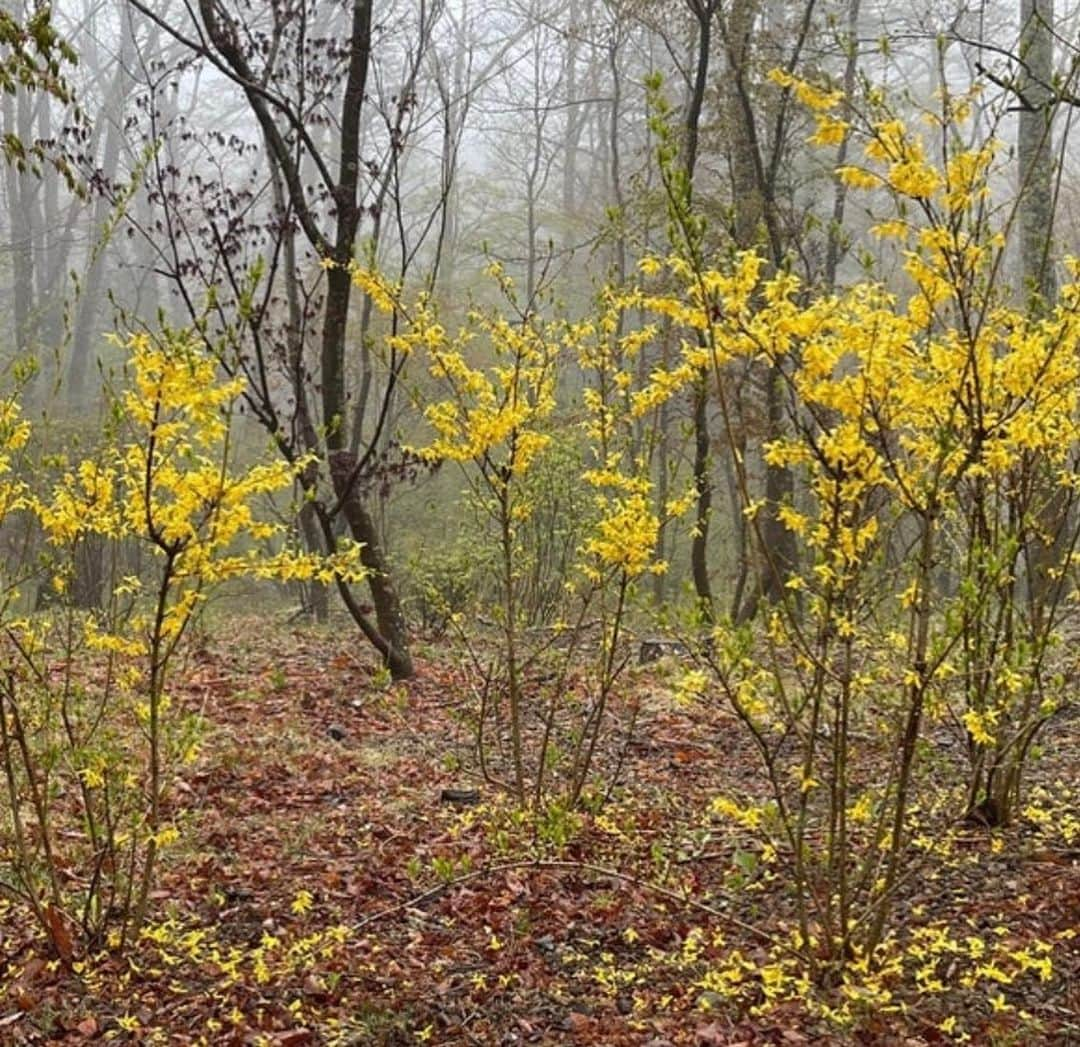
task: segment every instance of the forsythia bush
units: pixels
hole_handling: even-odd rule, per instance
[[[143,334],[130,338],[127,384],[114,403],[110,438],[98,455],[70,465],[51,494],[35,490],[12,471],[12,458],[31,438],[14,402],[5,405],[0,437],[0,514],[35,517],[58,562],[50,584],[61,595],[69,588],[75,549],[91,538],[108,546],[139,544],[150,566],[139,574],[112,579],[103,610],[91,614],[68,604],[60,614],[16,617],[10,597],[0,624],[6,666],[0,686],[0,744],[7,800],[2,832],[4,888],[29,905],[62,959],[69,960],[80,936],[87,947],[121,946],[145,921],[158,853],[182,833],[163,805],[174,770],[198,754],[199,718],[176,707],[168,686],[169,665],[209,586],[242,575],[263,578],[361,578],[357,548],[328,559],[283,549],[269,556],[259,551],[279,528],[258,518],[260,496],[290,488],[299,465],[277,462],[237,468],[230,450],[230,416],[243,387],[241,380],[220,381],[215,363],[194,337],[175,333],[157,341]]]
[[[603,293],[592,316],[578,323],[543,318],[533,306],[521,307],[512,279],[495,263],[487,271],[501,293],[503,309],[470,309],[457,332],[448,332],[426,297],[411,305],[378,274],[357,268],[353,277],[386,311],[396,311],[403,322],[394,347],[423,356],[439,391],[424,413],[434,435],[425,454],[462,464],[476,503],[488,514],[498,550],[502,673],[508,713],[511,786],[519,801],[543,806],[548,778],[559,777],[558,802],[573,807],[581,801],[589,783],[599,736],[607,727],[608,700],[626,658],[621,652],[629,594],[638,578],[667,568],[655,558],[659,531],[665,520],[685,510],[686,499],[657,508],[650,476],[650,436],[640,434],[632,400],[640,353],[656,333],[650,328],[625,331],[625,314],[635,301],[610,290]],[[552,445],[554,426],[565,425],[565,403],[558,402],[560,382],[574,366],[584,382],[575,426],[585,461],[582,479],[592,493],[592,510],[559,609],[567,639],[550,687],[542,694],[526,693],[522,673],[538,656],[526,638],[523,596],[528,554],[520,535],[536,509],[530,477]],[[575,695],[568,681],[587,613],[599,620],[600,641],[585,694]],[[542,726],[530,739],[525,730],[527,709],[538,713]],[[481,748],[485,709],[480,711]]]
[[[909,841],[921,742],[926,723],[961,726],[970,758],[965,811],[993,825],[1007,821],[1015,808],[1025,761],[1041,728],[1067,698],[1069,666],[1052,658],[1077,536],[1073,517],[1080,438],[1080,285],[1064,286],[1056,303],[1021,309],[1002,285],[1004,238],[992,224],[988,184],[996,151],[993,141],[967,149],[955,131],[971,100],[945,97],[941,116],[930,118],[941,160],[874,95],[858,129],[833,114],[841,98],[780,74],[818,114],[818,139],[861,138],[865,163],[838,170],[843,182],[892,201],[893,216],[874,229],[903,258],[906,291],[867,279],[833,295],[816,293],[787,270],[770,269],[756,252],[744,252],[723,268],[709,268],[694,251],[643,260],[641,270],[677,292],[640,292],[640,306],[687,331],[679,363],[656,372],[640,396],[643,410],[684,389],[701,372],[713,375],[716,403],[729,424],[728,365],[742,357],[767,362],[786,385],[787,429],[764,448],[765,462],[794,470],[802,481],[793,503],[770,507],[754,496],[750,466],[735,455],[745,513],[756,530],[761,512],[773,510],[801,544],[802,567],[785,579],[789,596],[758,630],[720,626],[708,659],[718,686],[754,741],[773,789],[770,803],[750,808],[722,796],[714,813],[762,832],[769,855],[786,854],[799,905],[799,945],[813,967],[871,958],[882,943]],[[881,775],[859,780],[851,770],[853,745],[867,734],[881,747]]]

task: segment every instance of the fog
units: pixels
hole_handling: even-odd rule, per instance
[[[507,304],[486,271],[495,263],[514,281],[512,315],[588,316],[603,286],[633,280],[638,259],[671,249],[671,168],[685,163],[694,205],[708,225],[702,247],[716,260],[755,244],[811,287],[831,289],[873,272],[902,288],[901,254],[866,231],[888,209],[882,193],[852,197],[832,174],[846,147],[809,145],[814,117],[769,77],[778,67],[818,85],[846,89],[855,110],[874,97],[914,124],[977,81],[983,86],[963,135],[1002,141],[994,182],[999,226],[1010,229],[1022,188],[1053,199],[1040,223],[1049,271],[1076,241],[1072,184],[1075,11],[1050,13],[1052,77],[1044,83],[1021,52],[1018,10],[989,4],[772,3],[708,0],[523,0],[511,4],[458,0],[366,4],[320,0],[157,2],[150,0],[65,1],[54,6],[53,23],[79,56],[63,73],[77,100],[67,107],[44,91],[6,94],[0,112],[5,134],[41,146],[41,163],[6,169],[2,186],[0,294],[5,322],[2,351],[9,375],[34,362],[23,396],[61,446],[73,435],[91,445],[124,359],[111,335],[193,327],[226,373],[247,379],[241,441],[249,454],[313,455],[322,462],[299,501],[326,509],[329,532],[348,531],[400,577],[407,617],[419,618],[414,571],[477,527],[461,474],[415,457],[429,436],[421,413],[432,381],[423,363],[394,348],[400,317],[389,317],[346,274],[351,261],[378,271],[407,295],[429,294],[449,326],[474,305]],[[674,400],[662,411],[652,473],[661,494],[702,475],[716,491],[704,552],[719,601],[748,599],[746,537],[732,483],[732,452],[701,430],[717,426],[712,403],[695,422],[692,403]],[[672,569],[651,584],[653,601],[678,600],[690,585],[690,526],[671,526],[659,541]],[[765,483],[766,405],[748,372],[740,440],[755,483]],[[1040,112],[1035,171],[1024,184],[1014,159],[1019,111]],[[278,507],[305,541],[320,546],[319,526],[296,506]],[[584,379],[568,366],[559,376],[570,421]],[[656,343],[642,357],[642,375],[672,347]],[[304,592],[304,607],[325,615],[324,596]],[[663,120],[677,146],[662,160],[662,134]],[[401,609],[376,608],[385,632]],[[645,81],[655,73],[662,79],[651,103]]]

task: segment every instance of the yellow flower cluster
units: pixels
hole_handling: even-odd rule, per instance
[[[511,478],[523,476],[551,440],[547,425],[555,407],[555,361],[558,354],[558,332],[547,330],[528,320],[515,325],[503,317],[472,310],[466,327],[451,338],[428,310],[417,312],[406,340],[426,351],[431,373],[450,394],[447,398],[427,406],[425,414],[436,435],[426,452],[434,458],[479,463],[496,482],[506,484]],[[492,353],[494,361],[488,368],[470,363],[473,343],[479,341]]]
[[[220,380],[216,363],[193,339],[175,337],[160,343],[141,333],[128,340],[130,383],[117,404],[122,442],[67,470],[48,497],[27,497],[52,545],[67,546],[83,535],[94,534],[113,540],[140,539],[169,560],[169,596],[165,607],[164,636],[176,637],[199,603],[204,586],[241,575],[281,579],[357,580],[363,576],[358,547],[348,548],[331,558],[282,550],[267,555],[261,546],[280,532],[280,525],[260,520],[255,508],[263,496],[289,489],[306,462],[273,461],[234,471],[228,457],[227,437],[232,406],[243,391],[242,379]],[[138,612],[123,635],[103,634],[90,619],[86,625],[88,642],[96,648],[135,657],[144,651],[146,617]],[[25,440],[25,430],[11,419],[9,425],[13,441]],[[122,592],[138,593],[137,581],[120,583]]]
[[[586,543],[586,550],[606,566],[618,568],[631,580],[647,571],[660,572],[664,566],[654,561],[654,557],[659,529],[659,521],[644,493],[634,492],[618,498],[602,500],[602,514],[598,522],[596,532]]]
[[[553,441],[559,364],[573,354],[588,380],[581,394],[584,411],[579,427],[601,467],[583,471],[583,477],[596,491],[597,515],[594,530],[582,547],[584,575],[595,584],[612,570],[630,579],[664,568],[653,560],[661,521],[651,501],[652,489],[644,463],[628,454],[634,423],[663,397],[640,389],[635,369],[642,350],[657,336],[654,325],[641,325],[624,334],[622,316],[643,301],[641,294],[606,291],[597,314],[577,323],[546,322],[529,310],[513,321],[496,310],[470,309],[461,328],[452,335],[439,321],[426,298],[407,308],[396,291],[367,273],[364,286],[382,286],[408,324],[397,338],[408,351],[421,351],[444,396],[427,405],[424,414],[435,435],[424,450],[428,457],[473,465],[510,520],[518,524],[533,512],[522,480]],[[495,264],[488,269],[510,304],[516,301],[512,280]],[[754,272],[744,272],[722,283],[744,295],[754,282]],[[704,288],[689,313],[700,320],[706,297],[721,291]],[[672,499],[671,511],[685,508],[684,500]],[[672,386],[666,376],[657,372],[656,382]],[[748,270],[758,264],[748,257]]]

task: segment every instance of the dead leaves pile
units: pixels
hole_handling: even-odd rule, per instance
[[[446,651],[427,651],[418,677],[406,685],[388,685],[345,630],[268,631],[264,623],[240,621],[193,652],[178,682],[178,699],[212,723],[201,757],[171,792],[171,813],[183,833],[168,853],[155,897],[156,921],[134,950],[123,956],[48,956],[17,905],[0,902],[0,1042],[16,1044],[111,1042],[187,1044],[478,1044],[525,1043],[703,1045],[837,1043],[927,1044],[953,1042],[948,1019],[957,1013],[972,1042],[1062,1043],[1080,1034],[1080,891],[1080,857],[1045,827],[1023,824],[1002,843],[969,828],[954,834],[949,861],[928,855],[900,904],[903,927],[940,921],[959,928],[1002,928],[1010,944],[1055,939],[1054,977],[1009,988],[1009,1010],[994,1011],[983,992],[966,992],[955,983],[930,996],[897,983],[895,1013],[866,1013],[854,1030],[839,1030],[795,1000],[755,1014],[753,993],[737,1006],[712,998],[696,983],[709,962],[738,948],[753,962],[765,952],[748,927],[777,933],[785,917],[784,884],[746,861],[752,842],[711,827],[703,812],[720,789],[760,790],[755,760],[722,708],[677,708],[648,675],[630,681],[643,710],[615,802],[575,821],[565,845],[554,848],[492,788],[473,777],[467,716],[472,698],[457,663]],[[1080,721],[1064,719],[1035,778],[1067,809],[1076,811]],[[479,788],[482,804],[467,808],[439,802],[442,789]]]

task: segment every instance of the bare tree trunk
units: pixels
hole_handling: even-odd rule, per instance
[[[64,282],[66,278],[66,261],[70,239],[64,236],[60,210],[60,175],[52,165],[44,165],[38,175],[41,200],[41,217],[39,271],[39,297],[42,301],[41,334],[43,342],[58,358],[64,337]],[[43,93],[37,100],[38,139],[45,142],[54,141],[52,99]]]
[[[614,26],[608,48],[608,56],[612,85],[609,140],[611,192],[616,214],[616,222],[614,250],[615,278],[619,286],[625,282],[627,274],[627,248],[625,230],[625,202],[622,182],[620,138],[621,96],[621,79],[618,64],[618,55],[620,42],[618,26]],[[622,312],[618,316],[622,323]]]
[[[382,544],[375,522],[357,494],[353,491],[343,504],[343,512],[353,537],[361,544],[361,560],[368,573],[368,583],[372,596],[379,632],[389,645],[389,650],[386,654],[387,665],[395,679],[405,678],[412,675],[413,669],[407,646],[394,641],[407,636],[406,624],[395,589],[391,582],[389,568],[382,551]],[[349,477],[355,467],[355,459],[346,451],[331,452],[331,472],[336,490],[347,490],[350,485]]]
[[[707,416],[708,404],[708,385],[705,377],[701,376],[693,387],[693,405],[694,447],[693,474],[697,499],[697,504],[691,550],[691,566],[699,619],[703,625],[711,625],[715,620],[707,553],[707,541],[712,509],[713,487],[711,473],[710,441]]]
[[[728,65],[726,81],[726,105],[731,145],[731,171],[733,194],[739,202],[735,218],[735,241],[742,250],[758,248],[764,238],[773,268],[783,265],[785,250],[776,207],[776,180],[783,143],[783,120],[778,118],[768,162],[763,154],[757,118],[751,104],[747,73],[751,66],[751,40],[760,0],[734,0],[726,22],[726,50]],[[775,604],[785,596],[787,579],[798,563],[795,537],[780,521],[780,508],[793,499],[794,478],[788,466],[765,465],[765,503],[754,525],[758,536],[757,577],[754,589],[738,613],[742,621],[755,615],[762,599]],[[764,383],[767,426],[766,441],[776,440],[784,434],[783,376],[778,367],[758,368],[760,380]],[[804,33],[814,1],[809,0],[802,19]]]
[[[4,171],[8,207],[12,257],[14,342],[17,354],[22,358],[34,349],[34,342],[31,317],[34,296],[32,234],[28,212],[25,206],[23,178],[13,165],[7,164]],[[16,127],[14,97],[5,93],[2,99],[3,126],[10,128]]]
[[[86,270],[81,287],[72,338],[71,354],[68,367],[67,397],[71,404],[80,405],[87,400],[87,380],[93,342],[99,335],[97,328],[102,303],[106,269],[106,243],[104,239],[110,208],[109,196],[102,185],[91,210],[89,253]],[[111,86],[98,119],[106,123],[105,137],[100,172],[108,184],[114,181],[118,171],[122,138],[121,126],[132,84],[130,73],[132,50],[132,39],[125,26],[120,55],[116,63]]]
[[[1050,256],[1054,214],[1054,190],[1055,168],[1052,149],[1053,87],[1053,0],[1020,0],[1021,93],[1024,103],[1019,109],[1017,155],[1021,196],[1017,218],[1020,243],[1021,271],[1026,293],[1040,300],[1040,307],[1051,307],[1056,294],[1056,282]]]
[[[348,45],[342,97],[336,171],[331,172],[329,162],[320,163],[334,207],[332,237],[320,228],[321,213],[310,204],[301,166],[294,154],[290,136],[300,133],[294,120],[283,131],[277,121],[280,112],[271,105],[250,68],[234,23],[225,16],[216,0],[198,0],[198,10],[208,39],[243,91],[266,139],[270,161],[280,173],[292,210],[314,251],[331,265],[327,268],[320,354],[321,422],[336,507],[349,525],[353,538],[363,545],[362,559],[369,570],[369,583],[384,654],[395,678],[407,677],[413,672],[405,623],[376,530],[357,490],[359,464],[348,450],[347,382],[345,364],[348,319],[353,284],[349,268],[355,248],[361,214],[359,186],[361,173],[360,132],[371,54],[372,28],[372,0],[351,0]],[[145,3],[129,0],[135,7],[150,15]],[[303,383],[302,369],[297,370],[294,380]],[[304,390],[294,389],[298,401]]]
[[[693,480],[697,498],[697,504],[691,548],[691,567],[698,612],[702,624],[711,625],[715,618],[708,564],[708,541],[712,507],[712,468],[708,419],[707,378],[702,374],[693,389],[693,416],[694,438]],[[700,130],[700,123],[708,77],[713,18],[717,7],[715,0],[687,0],[698,24],[697,58],[685,123],[685,167],[687,184],[688,204],[692,203]]]
[[[1053,149],[1052,122],[1054,113],[1053,68],[1054,0],[1020,0],[1020,39],[1021,79],[1019,89],[1023,101],[1018,118],[1017,158],[1020,185],[1017,218],[1020,247],[1021,290],[1031,309],[1042,314],[1053,308],[1057,290],[1051,254],[1055,205],[1055,167]],[[1054,574],[1065,552],[1064,543],[1068,531],[1069,497],[1067,489],[1058,484],[1048,468],[1035,507],[1037,531],[1031,543],[1028,581],[1032,621],[1040,629],[1045,609],[1055,589]]]
[[[563,218],[569,228],[577,209],[578,152],[583,125],[582,115],[577,103],[577,72],[580,28],[579,23],[579,0],[570,0],[566,15],[568,26],[566,59],[566,102],[567,106],[563,156],[562,185],[562,202]]]
[[[824,283],[826,290],[831,292],[835,288],[838,268],[843,247],[843,225],[846,206],[847,184],[837,176],[834,186],[834,199],[830,225],[827,231],[827,238]],[[858,24],[861,0],[849,0],[847,30],[844,45],[847,49],[844,78],[845,105],[849,106],[855,90],[858,67]],[[835,164],[836,170],[846,164],[849,146],[849,135],[845,134],[838,148]]]

